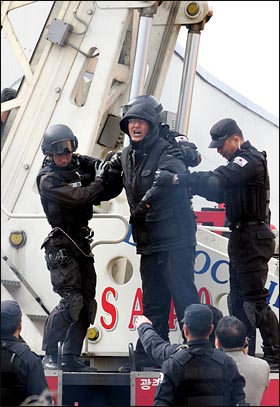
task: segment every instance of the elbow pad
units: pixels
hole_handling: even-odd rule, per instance
[[[191,182],[191,191],[194,195],[198,195],[204,197],[209,200],[219,202],[219,201],[223,202],[222,198],[223,194],[222,185],[220,178],[215,175],[211,172],[194,172],[190,174]]]

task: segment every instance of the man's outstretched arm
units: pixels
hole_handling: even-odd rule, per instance
[[[172,354],[178,349],[179,344],[170,344],[159,336],[154,329],[150,320],[143,315],[136,318],[135,323],[138,330],[138,334],[145,351],[149,357],[153,359],[159,366],[162,366],[162,363]]]

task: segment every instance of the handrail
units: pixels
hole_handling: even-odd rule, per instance
[[[125,227],[125,232],[122,237],[117,240],[100,240],[92,243],[91,245],[91,249],[92,249],[98,245],[103,244],[114,244],[119,243],[125,240],[128,235],[130,227],[130,226],[127,220],[124,216],[115,214],[95,214],[94,213],[93,218],[115,218],[120,220],[124,223]]]
[[[14,214],[10,212],[6,209],[2,203],[1,204],[1,211],[2,211],[10,218],[44,218],[47,216],[44,213],[40,214]]]
[[[117,219],[121,220],[124,224],[125,228],[125,232],[124,233],[119,239],[115,240],[100,240],[92,243],[91,245],[91,249],[98,245],[103,244],[114,244],[119,243],[125,240],[129,232],[129,228],[130,228],[129,224],[127,220],[124,216],[116,214],[103,214],[97,213],[99,214],[93,214],[93,218],[106,218]],[[10,218],[35,218],[33,219],[42,218],[46,218],[45,214],[14,214],[10,212],[6,209],[2,203],[1,204],[1,210]]]
[[[121,215],[113,214],[102,214],[98,213],[100,214],[93,214],[93,218],[115,218],[119,219],[124,223],[125,227],[125,233],[120,239],[116,240],[110,240],[108,241],[102,240],[95,242],[91,245],[91,249],[92,248],[100,244],[110,244],[119,243],[125,240],[129,232],[129,228],[130,228],[129,224],[126,218]],[[14,214],[10,212],[6,209],[2,203],[1,204],[1,209],[8,217],[13,218],[46,218],[45,214]],[[221,231],[230,232],[230,229],[228,227],[208,226],[201,225],[197,225],[198,230],[199,229],[204,229],[212,231]]]
[[[230,232],[232,231],[228,228],[230,227],[225,227],[211,226],[201,225],[197,225],[197,228],[200,229],[207,229],[211,231],[221,231]]]
[[[1,209],[8,217],[13,218],[46,218],[45,214],[14,214],[10,212],[4,207],[2,203],[1,204]],[[118,218],[123,221],[126,227],[126,234],[125,238],[127,235],[129,230],[129,226],[128,222],[123,216],[114,214],[115,215],[105,214],[95,214],[94,213],[93,218]],[[208,226],[201,225],[197,225],[198,230],[199,229],[207,229],[211,231],[223,231],[230,232],[230,230],[228,227]],[[119,241],[115,242],[119,244]]]

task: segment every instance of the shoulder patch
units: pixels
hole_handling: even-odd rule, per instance
[[[176,136],[175,139],[177,143],[184,142],[188,142],[188,138],[186,136],[179,134],[181,135]]]
[[[235,157],[235,158],[233,162],[237,164],[242,167],[244,167],[248,162],[247,160],[239,156]]]

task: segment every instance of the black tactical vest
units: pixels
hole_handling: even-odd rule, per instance
[[[64,205],[61,205],[57,202],[52,201],[40,193],[41,202],[49,223],[53,227],[60,227],[65,230],[68,227],[73,230],[78,229],[83,226],[87,226],[88,222],[92,217],[93,209],[91,204],[73,207],[68,207]],[[63,169],[58,168],[51,164],[48,164],[42,168],[37,177],[37,184],[39,191],[40,178],[47,173],[56,174],[57,178],[61,180],[61,183],[65,182],[69,184],[75,184],[83,186],[87,186],[91,181],[81,169],[70,164],[67,169],[63,168]]]
[[[227,217],[231,223],[255,221],[264,222],[268,224],[270,223],[270,212],[269,208],[270,194],[270,183],[265,152],[260,152],[252,147],[249,150],[256,164],[256,175],[254,179],[244,185],[242,184],[235,185],[227,188],[225,196]]]
[[[17,343],[7,344],[3,341],[1,341],[1,406],[18,406],[26,397],[25,389],[24,385],[20,381],[19,373],[20,371],[20,365],[22,358],[24,354],[28,349],[23,348]]]
[[[180,382],[175,398],[175,405],[180,405],[201,407],[210,406],[228,406],[230,402],[230,386],[227,382],[227,375],[226,356],[222,352],[215,349],[197,349],[196,347],[193,354],[191,349],[184,349],[172,355],[184,369],[184,380]]]

